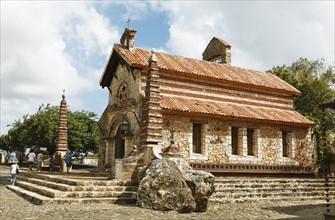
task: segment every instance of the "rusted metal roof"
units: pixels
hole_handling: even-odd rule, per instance
[[[199,99],[195,99],[190,97],[183,97],[177,96],[161,95],[161,105],[162,109],[168,110],[202,114],[213,115],[254,120],[259,120],[269,122],[274,122],[294,124],[308,125],[309,126],[315,124],[297,112],[293,110],[284,110],[273,108],[268,108],[256,106],[239,104],[226,102],[218,102]]]
[[[248,69],[241,68],[224,64],[220,64],[207,61],[184,57],[161,52],[157,52],[158,64],[158,69],[168,71],[207,78],[209,80],[221,80],[229,84],[241,85],[246,87],[249,86],[256,87],[260,89],[274,90],[291,94],[300,94],[300,91],[276,76],[272,74]],[[114,44],[114,50],[132,67],[144,68],[148,66],[148,60],[151,53],[149,50],[140,48],[133,48],[131,51],[118,44]]]

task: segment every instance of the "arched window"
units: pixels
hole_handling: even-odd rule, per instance
[[[127,102],[128,96],[128,88],[126,84],[122,84],[119,88],[118,94],[117,98],[118,96],[118,102],[119,104],[123,104],[126,100]]]

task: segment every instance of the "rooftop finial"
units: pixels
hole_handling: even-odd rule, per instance
[[[65,98],[65,89],[63,89],[63,92],[62,97]]]
[[[128,16],[127,25],[129,29],[129,27],[130,21],[133,20],[129,17]]]
[[[149,61],[152,62],[157,62],[158,60],[156,55],[156,51],[157,52],[155,48],[154,48],[152,49],[151,50],[151,55]]]

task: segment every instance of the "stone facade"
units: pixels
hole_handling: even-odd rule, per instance
[[[125,65],[119,64],[116,70],[115,78],[109,87],[110,92],[108,105],[103,115],[104,120],[100,122],[105,129],[106,130],[103,144],[99,146],[105,148],[100,152],[104,152],[103,154],[104,166],[110,167],[114,157],[114,153],[115,139],[117,131],[124,119],[128,120],[130,127],[130,134],[124,136],[125,142],[125,155],[129,154],[133,148],[133,145],[139,145],[140,139],[139,135],[133,135],[135,134],[139,134],[140,130],[140,126],[135,119],[140,116],[140,106],[142,95],[140,92],[140,83],[141,75],[140,71],[134,71],[130,72]],[[123,101],[119,96],[119,90],[125,84],[126,91],[125,92],[126,96]]]
[[[103,129],[101,149],[102,154],[100,160],[104,162],[104,167],[110,167],[120,155],[116,152],[123,151],[121,156],[129,154],[135,144],[140,152],[144,153],[144,165],[160,155],[161,148],[168,148],[171,138],[180,149],[180,155],[189,162],[206,163],[216,163],[274,165],[289,165],[314,166],[315,145],[311,137],[311,127],[313,123],[293,110],[293,96],[301,93],[290,85],[271,74],[235,67],[225,64],[191,59],[133,47],[135,31],[126,30],[121,41],[128,42],[126,38],[131,33],[131,45],[115,45],[100,82],[101,87],[107,87],[109,92],[109,103],[99,122]],[[210,59],[215,59],[211,56],[225,54],[232,47],[219,38],[213,38],[203,55]],[[126,134],[119,131],[125,122],[129,128]]]
[[[192,122],[191,118],[171,115],[165,115],[163,118],[163,124],[170,124],[164,128],[162,142],[163,148],[168,147],[171,129],[175,130],[174,137],[175,143],[180,149],[181,153],[185,159],[191,162],[212,163],[229,163],[271,165],[295,165],[312,166],[315,162],[313,157],[315,150],[311,137],[311,133],[309,129],[297,129],[292,131],[290,139],[292,144],[287,157],[282,157],[282,139],[281,134],[282,128],[278,127],[262,125],[257,128],[255,134],[256,141],[254,147],[254,156],[247,156],[246,136],[245,132],[247,127],[253,127],[255,124],[244,124],[242,129],[241,136],[242,142],[237,155],[232,155],[231,150],[231,123],[220,120],[209,120],[204,127],[203,136],[203,146],[201,154],[192,153]]]

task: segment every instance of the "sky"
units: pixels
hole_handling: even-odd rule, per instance
[[[118,43],[130,17],[129,27],[136,30],[135,46],[149,49],[155,48],[159,51],[200,59],[205,48],[213,36],[222,38],[232,46],[232,65],[257,70],[265,71],[279,65],[289,65],[301,57],[313,60],[323,58],[327,64],[334,64],[335,49],[334,20],[335,1],[312,1],[307,1],[1,1],[1,106],[1,134],[5,134],[15,120],[21,119],[23,115],[36,113],[40,104],[59,105],[64,88],[68,106],[71,111],[83,110],[96,112],[99,119],[108,103],[108,90],[100,88],[99,83],[102,72],[115,43]]]

